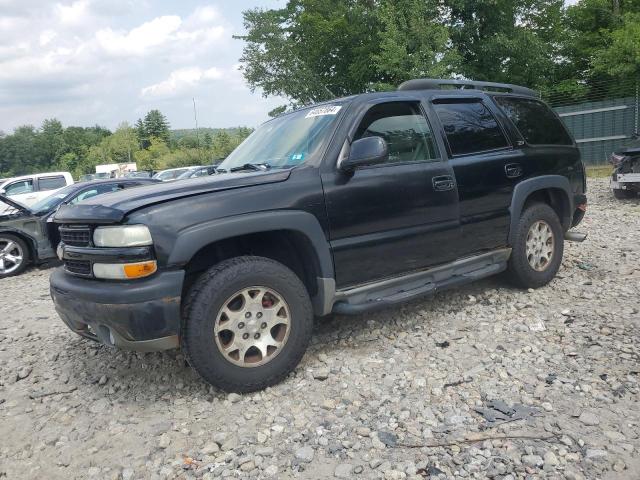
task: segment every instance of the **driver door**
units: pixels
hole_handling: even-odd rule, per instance
[[[396,100],[374,104],[361,116],[351,141],[370,136],[380,136],[388,143],[389,158],[386,163],[358,168],[354,172],[344,173],[337,168],[322,175],[330,232],[330,242],[334,258],[337,288],[343,288],[399,275],[454,260],[456,249],[452,248],[458,241],[460,234],[457,189],[452,169],[441,155],[441,149],[419,101],[400,101]]]

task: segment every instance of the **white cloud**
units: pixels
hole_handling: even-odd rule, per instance
[[[96,33],[96,38],[99,46],[111,55],[143,55],[153,48],[164,44],[172,39],[172,34],[178,30],[182,22],[180,16],[162,16],[145,23],[127,32],[115,31],[110,28],[102,29]]]
[[[151,108],[160,108],[176,128],[191,125],[192,115],[191,95],[197,98],[203,124],[212,126],[255,125],[266,118],[266,112],[283,103],[283,99],[264,99],[257,93],[253,95],[234,66],[241,54],[242,42],[231,39],[231,32],[241,31],[240,17],[241,1],[218,0],[215,6],[196,0],[201,5],[189,6],[183,3],[124,0],[21,0],[0,0],[0,130],[9,131],[22,123],[40,125],[44,118],[58,117],[65,125],[93,125],[97,123],[113,128],[123,120],[133,122]]]
[[[219,69],[214,67],[204,70],[198,67],[190,67],[172,71],[167,79],[158,83],[142,88],[141,92],[141,96],[150,98],[155,97],[167,97],[181,94],[193,89],[200,84],[206,82],[223,78],[223,72]]]
[[[79,24],[86,20],[89,13],[89,4],[88,0],[78,0],[70,5],[58,4],[55,5],[56,13],[61,22],[60,23],[74,25]]]
[[[51,42],[57,35],[55,31],[48,29],[49,30],[45,30],[40,34],[39,39],[39,43],[41,47],[45,46]]]

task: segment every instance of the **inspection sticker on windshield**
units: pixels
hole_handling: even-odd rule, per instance
[[[306,118],[310,118],[320,116],[333,115],[337,114],[340,110],[342,106],[334,105],[329,105],[331,106],[326,106],[314,108],[309,111],[305,117]]]

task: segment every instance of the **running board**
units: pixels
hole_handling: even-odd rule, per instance
[[[510,247],[462,259],[424,271],[416,272],[400,277],[396,277],[378,282],[336,292],[336,299],[331,312],[339,314],[353,315],[389,307],[440,291],[449,288],[466,284],[495,274],[505,270],[511,251]]]

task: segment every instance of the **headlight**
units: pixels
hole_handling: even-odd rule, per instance
[[[118,226],[98,227],[94,232],[93,238],[95,246],[102,247],[131,247],[152,245],[152,238],[149,229],[144,225],[127,225],[123,226]]]

